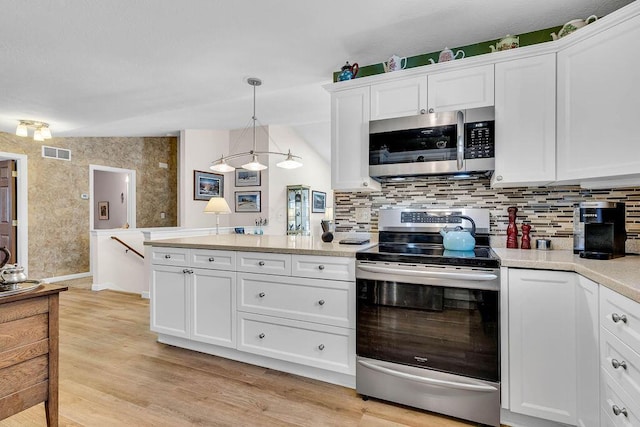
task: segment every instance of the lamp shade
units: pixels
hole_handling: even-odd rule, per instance
[[[231,212],[229,205],[223,197],[212,197],[207,204],[204,210],[205,214],[206,213],[227,214]]]

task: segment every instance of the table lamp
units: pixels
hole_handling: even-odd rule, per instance
[[[211,213],[216,214],[216,234],[219,234],[219,214],[226,214],[231,213],[230,208],[226,201],[223,197],[212,197],[207,204],[204,210],[205,213]]]

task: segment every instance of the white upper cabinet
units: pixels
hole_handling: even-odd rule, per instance
[[[640,74],[640,57],[637,53],[640,48],[640,16],[634,16],[590,37],[579,41],[558,52],[558,94],[557,181],[582,181],[586,179],[617,178],[632,175],[640,176],[640,146],[636,129],[640,102],[640,85],[638,81]]]
[[[375,120],[424,114],[427,110],[427,75],[417,77],[371,85],[371,120]]]
[[[438,112],[490,106],[494,105],[494,65],[490,64],[428,75],[428,83],[427,98],[428,112]]]
[[[555,148],[555,133],[556,129],[555,112],[555,73],[556,59],[553,53],[499,63],[495,65],[495,172],[492,178],[492,187],[507,187],[533,185],[545,185],[555,180]]]
[[[331,100],[331,125],[332,161],[331,165],[332,177],[332,189],[336,190],[359,191],[371,191],[380,190],[380,184],[370,178],[369,173],[369,155],[368,151],[369,137],[370,103],[370,88],[365,86],[332,93]]]

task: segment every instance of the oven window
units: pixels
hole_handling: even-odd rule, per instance
[[[358,279],[357,321],[356,330],[358,356],[432,369],[492,381],[499,381],[499,292],[409,284],[393,282]]]
[[[369,165],[378,165],[420,162],[456,160],[457,129],[455,125],[445,125],[431,128],[423,128],[370,134],[369,145]]]

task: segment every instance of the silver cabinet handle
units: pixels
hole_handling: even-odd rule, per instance
[[[215,260],[215,258],[213,257],[209,257],[208,261],[210,262],[214,262]]]
[[[502,181],[503,179],[504,178],[500,175],[499,174],[496,178],[497,181]]]
[[[166,259],[170,259],[171,257],[171,255],[169,254],[165,254],[164,258]]]
[[[363,187],[367,187],[368,185],[368,181],[367,183],[366,181],[362,183]]]
[[[621,321],[626,324],[627,322],[627,318],[625,314],[620,315],[616,313],[613,313],[611,316],[614,323],[617,323]]]
[[[425,109],[421,109],[420,112],[420,114],[425,114],[426,112],[426,110]]]
[[[428,113],[434,113],[435,109],[434,111],[434,108],[430,108],[428,111],[430,112]]]
[[[325,303],[325,301],[323,300],[319,300],[318,303],[320,306],[324,305]]]
[[[611,363],[614,369],[619,369],[617,368],[621,367],[625,370],[627,370],[627,365],[625,361],[621,361],[621,362],[616,359],[612,359]]]
[[[264,298],[266,294],[263,292],[261,292],[257,295],[261,298]]]
[[[625,407],[621,408],[614,404],[612,407],[612,410],[615,415],[618,416],[621,414],[625,416],[626,417],[628,417],[628,413]]]
[[[263,261],[259,261],[258,264],[260,266],[264,266],[265,264],[265,262]]]
[[[189,270],[188,269],[184,269],[181,271],[185,274],[189,273]]]
[[[318,268],[320,270],[324,270],[325,268],[325,266],[323,265],[319,265]]]
[[[258,337],[261,339],[265,338],[265,334],[264,333],[260,333]]]
[[[320,344],[318,347],[318,349],[322,351],[322,349],[323,351],[325,347],[324,344]]]

